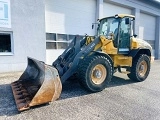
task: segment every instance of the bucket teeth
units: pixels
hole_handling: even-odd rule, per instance
[[[18,82],[13,82],[11,85],[13,93],[16,103],[18,110],[21,111],[28,109],[29,109],[29,105],[30,101],[31,101],[30,96],[27,92],[27,90],[25,90],[25,87],[24,89],[21,83],[17,81]]]

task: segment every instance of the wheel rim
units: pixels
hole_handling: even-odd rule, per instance
[[[103,83],[107,75],[107,72],[105,66],[101,65],[103,64],[99,64],[95,66],[92,71],[91,76],[92,80],[94,84],[99,84]]]
[[[147,62],[144,60],[140,62],[142,63],[139,64],[138,72],[141,77],[144,77],[147,71],[148,66],[147,68]]]

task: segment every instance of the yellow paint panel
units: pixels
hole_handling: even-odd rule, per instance
[[[118,16],[122,18],[127,17],[135,18],[135,16],[127,14],[118,14]]]
[[[86,44],[87,45],[90,44],[93,40],[94,42],[94,38],[91,36],[87,36],[86,41],[85,45]]]
[[[123,66],[130,66],[131,68],[132,64],[132,57],[130,57],[122,55],[116,55],[112,57],[114,61],[114,67]]]
[[[135,16],[127,14],[118,14],[117,13],[118,17],[122,18],[127,17],[135,18]],[[108,17],[103,17],[105,18],[98,19],[98,21],[103,20],[101,19],[110,18]],[[116,17],[114,16],[109,16],[112,17]]]
[[[102,44],[102,48],[101,46],[102,51],[108,54],[117,54],[117,48],[114,47],[113,43],[113,39],[109,40],[105,38],[107,37],[103,36],[100,36],[100,37]]]
[[[140,46],[139,45],[135,38],[132,38],[131,41],[131,49],[136,49]]]
[[[101,47],[102,45],[102,43],[100,42],[95,46],[94,51],[95,51]]]

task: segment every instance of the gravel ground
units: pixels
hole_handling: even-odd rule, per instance
[[[10,85],[10,83],[18,79],[22,72],[0,74],[0,120],[45,120],[103,120],[159,120],[160,118],[160,61],[155,61],[152,65],[151,71],[149,77],[143,82],[134,82],[129,80],[127,76],[123,74],[116,73],[112,80],[106,89],[101,92],[95,93],[90,93],[86,91],[80,86],[76,80],[70,80],[64,83],[62,93],[60,99],[50,104],[34,107],[29,110],[22,112],[18,112],[15,103]]]

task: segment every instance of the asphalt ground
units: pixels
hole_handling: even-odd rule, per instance
[[[16,106],[13,96],[11,88],[10,83],[18,79],[22,72],[0,74],[0,120],[160,120],[160,61],[155,61],[152,65],[150,74],[147,79],[143,82],[135,82],[130,80],[125,74],[115,73],[110,83],[106,89],[100,92],[96,93],[91,93],[84,90],[79,84],[77,80],[70,80],[64,83],[62,93],[60,99],[50,104],[47,104],[34,107],[29,110],[22,112],[18,112]]]

